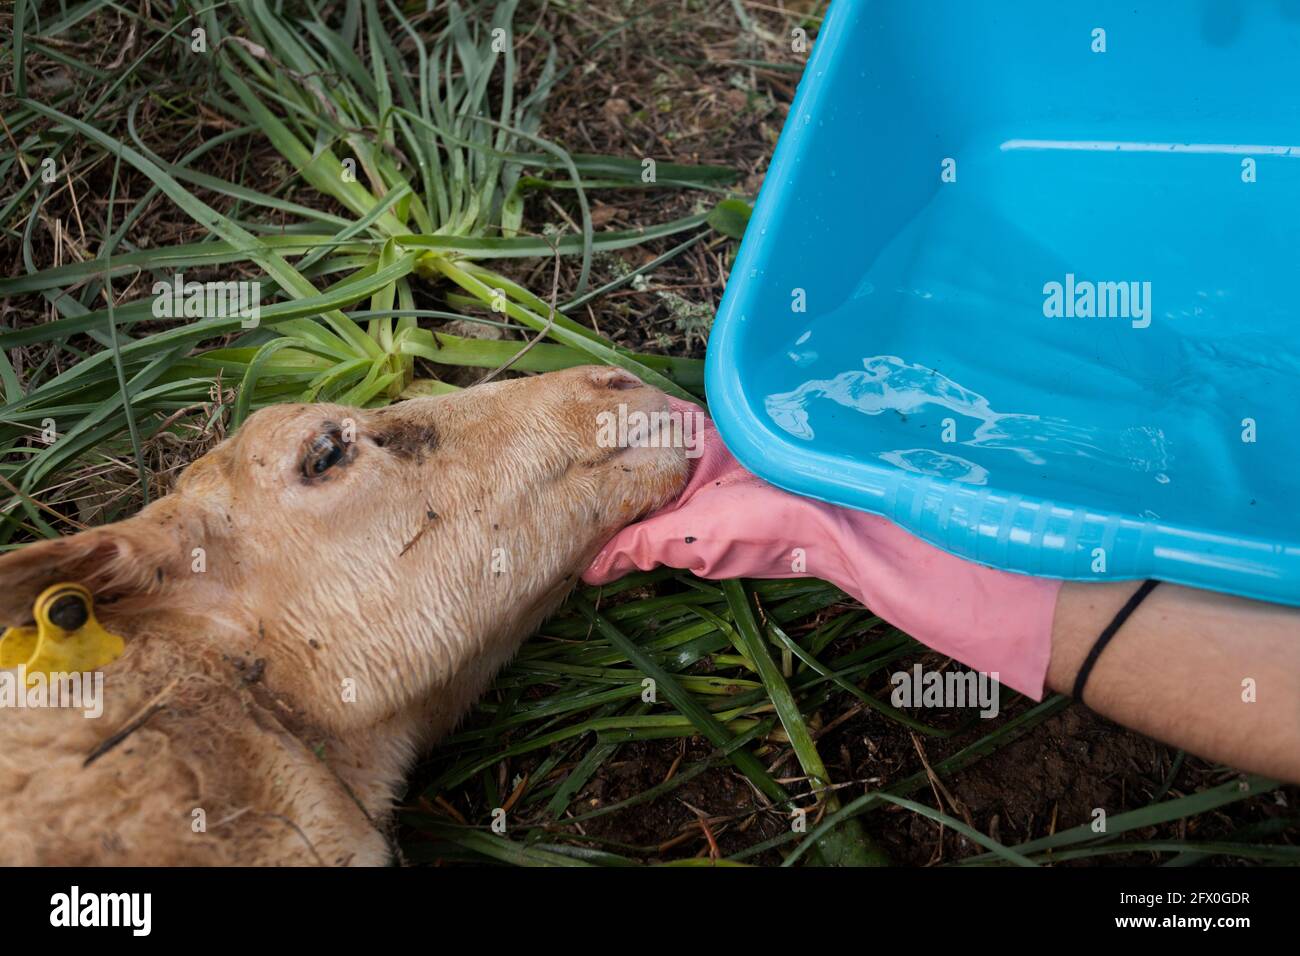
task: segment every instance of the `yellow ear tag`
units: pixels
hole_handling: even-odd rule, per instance
[[[112,662],[124,652],[125,643],[122,638],[103,629],[94,616],[92,596],[87,589],[76,583],[62,583],[47,588],[36,600],[33,610],[36,626],[8,628],[0,638],[0,670],[25,666],[27,675],[88,672]]]

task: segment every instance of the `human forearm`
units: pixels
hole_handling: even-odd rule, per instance
[[[1094,710],[1122,724],[1201,756],[1287,780],[1300,782],[1300,610],[1162,583],[1139,605],[1097,660],[1086,686],[1085,702]],[[1099,583],[1065,583],[1057,598],[1047,684],[1055,690],[1070,694],[1079,668],[1097,638],[1139,585],[1135,582]]]

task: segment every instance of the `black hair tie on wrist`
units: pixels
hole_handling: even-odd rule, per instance
[[[1115,634],[1159,582],[1149,579],[1144,582],[1117,613],[1111,622],[1096,640],[1079,670],[1074,683],[1072,695],[1076,700],[1082,701],[1084,688],[1097,659]]]

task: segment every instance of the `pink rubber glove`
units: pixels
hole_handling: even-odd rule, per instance
[[[624,529],[599,553],[583,576],[588,584],[608,583],[635,569],[648,570],[663,565],[689,570],[698,576],[711,579],[817,577],[834,583],[881,617],[929,647],[978,671],[997,672],[1001,682],[1037,700],[1042,699],[1056,598],[1061,582],[999,571],[955,557],[915,537],[881,517],[791,495],[748,473],[727,451],[713,425],[698,406],[673,400],[673,410],[704,418],[703,451],[681,496],[648,518]]]

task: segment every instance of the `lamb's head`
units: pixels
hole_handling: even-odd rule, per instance
[[[264,658],[266,679],[334,730],[371,725],[430,699],[447,711],[460,711],[468,700],[436,701],[439,686],[482,684],[574,583],[593,554],[616,530],[672,497],[686,480],[686,453],[668,441],[609,447],[606,413],[666,411],[667,397],[619,369],[588,367],[476,387],[463,392],[367,410],[325,404],[273,406],[254,414],[232,437],[189,467],[173,493],[128,520],[0,556],[0,616],[7,625],[24,621],[39,590],[61,580],[79,581],[95,592],[102,615],[124,622],[130,654],[130,623],[153,614],[190,615],[210,619],[231,654]]]

